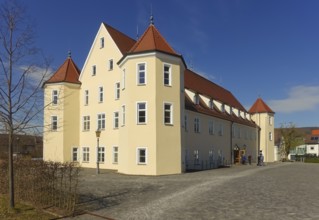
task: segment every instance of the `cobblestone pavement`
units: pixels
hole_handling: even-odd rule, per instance
[[[79,208],[93,214],[84,214],[70,219],[158,219],[213,219],[220,220],[224,219],[231,220],[302,220],[319,219],[319,164],[293,163],[275,163],[260,167],[255,165],[237,166],[226,168],[176,175],[151,177],[147,176],[135,176],[123,175],[108,171],[103,171],[99,176],[95,175],[95,169],[86,169],[82,172],[80,192],[84,194]]]

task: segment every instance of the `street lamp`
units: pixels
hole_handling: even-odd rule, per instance
[[[99,140],[101,132],[98,128],[95,133],[96,133],[97,142],[96,153],[96,163],[97,167],[96,174],[99,174],[100,173],[99,166]]]

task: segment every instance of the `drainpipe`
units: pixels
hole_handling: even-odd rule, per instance
[[[233,123],[235,122],[231,121],[230,137],[230,156],[231,154],[230,162],[231,164],[229,165],[233,165],[234,163],[233,149],[232,145],[233,147]]]

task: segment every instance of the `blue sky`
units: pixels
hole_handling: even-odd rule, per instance
[[[29,0],[24,2],[27,7],[28,13],[35,21],[35,29],[37,34],[36,43],[39,48],[43,49],[44,54],[53,58],[52,68],[56,69],[63,63],[67,56],[68,50],[72,50],[72,57],[81,69],[101,22],[105,22],[135,39],[138,27],[140,36],[147,27],[152,8],[156,27],[175,50],[183,55],[188,67],[232,92],[236,97],[248,110],[257,98],[261,97],[275,112],[276,128],[282,123],[294,122],[298,127],[311,126],[319,126],[319,4],[318,0],[200,0],[196,1],[188,0],[163,0],[159,1],[141,0],[110,1],[94,0]]]

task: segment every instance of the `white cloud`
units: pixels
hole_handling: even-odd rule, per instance
[[[22,71],[27,71],[27,76],[32,84],[37,85],[38,83],[42,83],[47,80],[49,79],[49,78],[53,73],[54,72],[52,68],[48,68],[48,69],[36,66],[32,66],[31,68],[26,66],[20,66],[20,69],[24,70]],[[27,69],[28,67],[29,69],[29,70]]]
[[[288,97],[284,99],[275,100],[271,100],[270,99],[269,104],[274,111],[277,112],[285,113],[289,113],[314,110],[319,107],[319,86],[309,86],[299,85],[301,86],[296,86],[291,88],[288,94]]]

